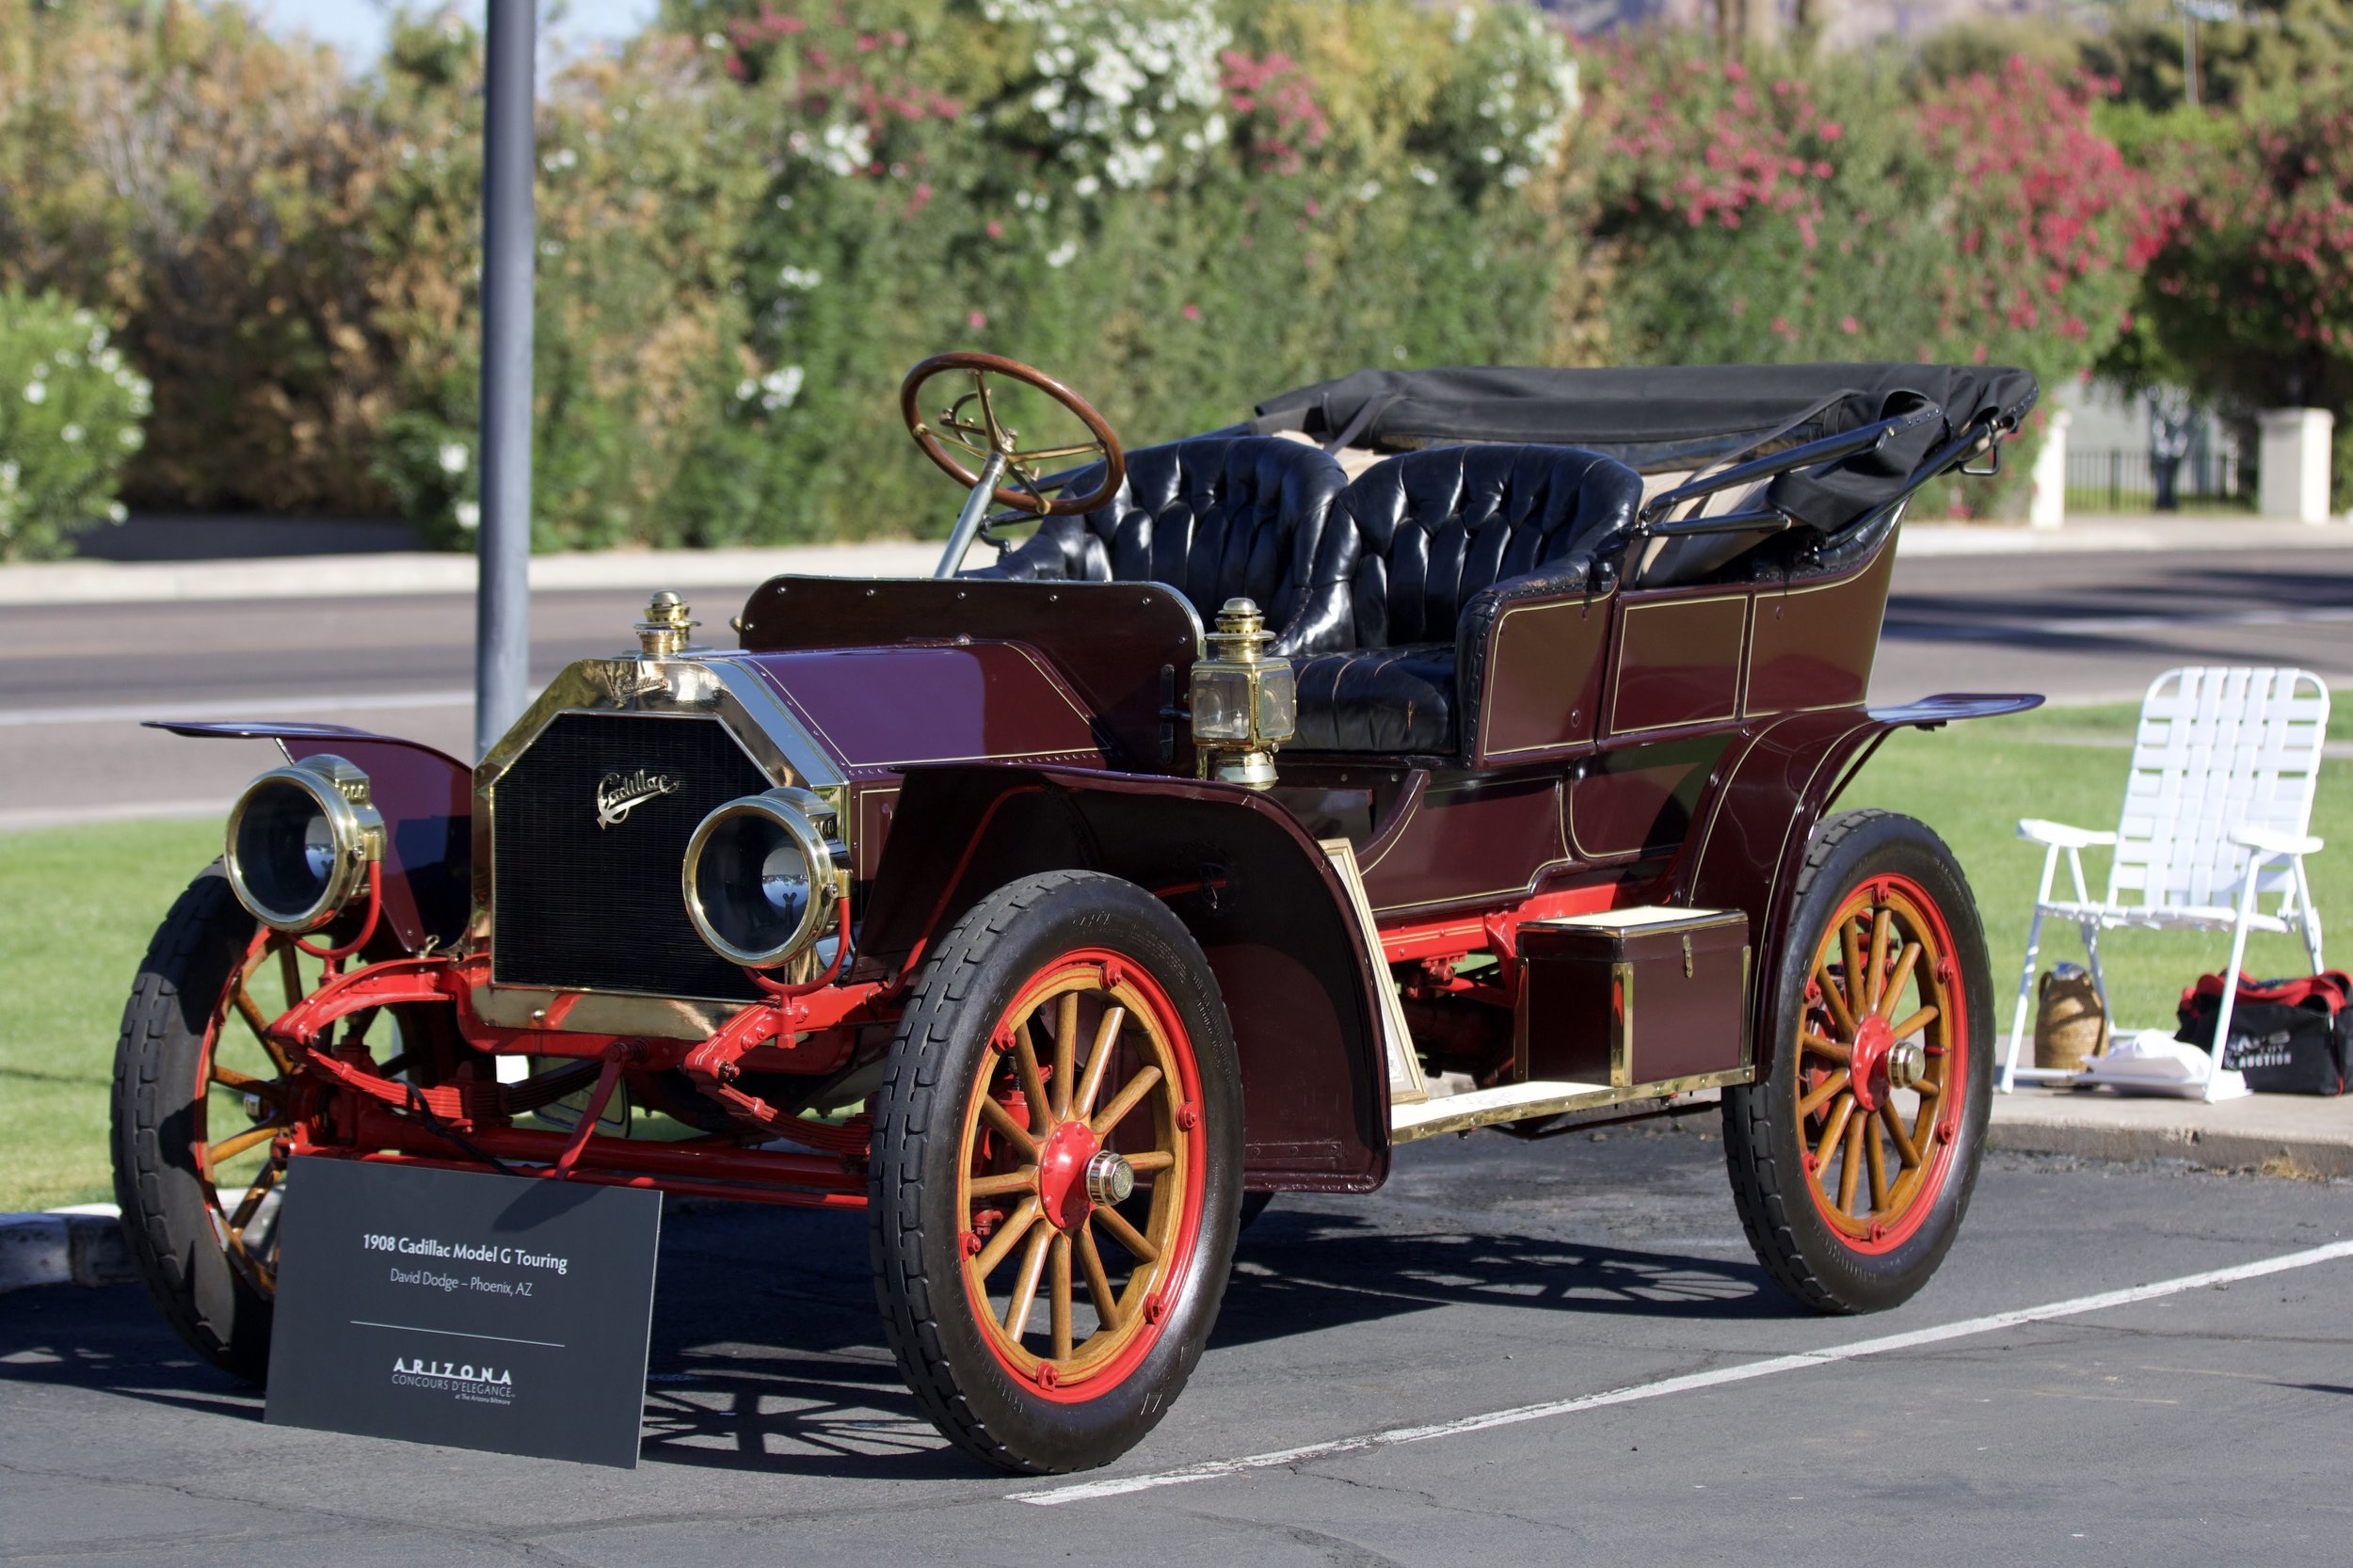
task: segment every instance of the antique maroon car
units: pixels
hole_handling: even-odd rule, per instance
[[[657,595],[630,652],[571,664],[475,768],[405,741],[322,724],[171,724],[184,734],[271,738],[286,757],[235,802],[225,856],[182,896],[152,943],[124,1016],[114,1110],[118,1192],[144,1277],[175,1330],[232,1372],[264,1373],[281,1201],[296,1157],[436,1165],[867,1212],[884,1331],[922,1409],[964,1450],[1015,1471],[1099,1465],[1141,1439],[1181,1389],[1214,1323],[1239,1230],[1273,1192],[1376,1190],[1400,1143],[1489,1126],[1520,1136],[1721,1106],[1734,1197],[1765,1272],[1811,1309],[1869,1311],[1905,1300],[1938,1267],[1966,1208],[1987,1123],[1991,1009],[1984,939],[1962,872],[1928,826],[1881,810],[1824,815],[1883,737],[2040,700],[1963,695],[1865,705],[1902,509],[1922,484],[1992,460],[2037,395],[2024,372],[1917,364],[1366,373],[1268,400],[1246,424],[1125,454],[1099,415],[1038,371],[977,353],[918,365],[902,398],[917,443],[972,489],[935,580],[772,579],[749,596],[730,650],[696,647],[685,605]],[[1022,440],[1008,409],[1022,397],[1079,424],[1071,439]],[[1000,545],[993,567],[962,569],[980,537]]]

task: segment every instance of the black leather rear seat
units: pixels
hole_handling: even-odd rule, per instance
[[[1596,561],[1615,563],[1641,504],[1641,477],[1621,462],[1578,449],[1554,446],[1475,445],[1427,449],[1385,459],[1360,474],[1334,506],[1313,572],[1315,584],[1347,584],[1347,616],[1311,629],[1289,649],[1299,677],[1299,728],[1289,749],[1449,755],[1469,751],[1460,714],[1474,712],[1487,630],[1513,597],[1583,589]]]
[[[1630,468],[1592,452],[1558,446],[1475,445],[1426,449],[1381,460],[1350,484],[1337,461],[1315,447],[1281,438],[1210,435],[1134,450],[1115,498],[1088,515],[1048,519],[1031,538],[970,576],[1071,581],[1156,581],[1177,588],[1208,623],[1229,596],[1253,597],[1276,634],[1272,653],[1291,659],[1299,677],[1299,728],[1289,750],[1451,755],[1470,750],[1460,714],[1474,712],[1487,629],[1513,597],[1583,589],[1595,561],[1616,562],[1641,503],[1641,480]]]

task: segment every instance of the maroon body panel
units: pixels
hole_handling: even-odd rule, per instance
[[[1681,842],[1706,781],[1733,735],[1721,732],[1654,744],[1615,747],[1606,752],[1574,782],[1571,794],[1570,837],[1574,851],[1585,860],[1610,860],[1631,856],[1670,852]]]
[[[875,778],[924,763],[1031,760],[1064,765],[1105,766],[1107,761],[1082,700],[1038,653],[1016,643],[979,642],[865,648],[737,656],[759,672],[853,779]]]
[[[1875,659],[1895,555],[1893,548],[1882,548],[1867,564],[1834,580],[1791,585],[1764,584],[1754,590],[1750,612],[1751,640],[1743,713],[1753,717],[1795,711],[1860,704],[1865,697]]]
[[[1513,604],[1498,616],[1491,632],[1476,732],[1479,750],[1472,761],[1481,766],[1526,764],[1589,750],[1597,731],[1608,634],[1617,600],[1581,593]]]
[[[1609,700],[1609,735],[1612,740],[1696,725],[1730,722],[1737,718],[1749,591],[1712,589],[1621,593]]]
[[[1386,1084],[1370,956],[1356,932],[1337,872],[1290,812],[1260,793],[1235,785],[1064,768],[984,765],[911,769],[900,789],[898,828],[888,840],[863,911],[858,975],[904,974],[952,922],[987,893],[1021,876],[1048,870],[1098,870],[1159,893],[1193,934],[1220,981],[1247,1085],[1245,1142],[1249,1186],[1269,1189],[1368,1191],[1385,1178],[1388,1154]]]
[[[1561,806],[1561,782],[1556,771],[1503,777],[1451,772],[1427,776],[1394,828],[1359,853],[1369,900],[1377,913],[1385,916],[1453,904],[1509,901],[1530,891],[1544,873],[1572,858],[1563,837]]]
[[[970,579],[864,581],[780,575],[754,590],[739,618],[742,648],[760,653],[987,641],[1016,642],[1037,650],[1056,668],[1100,724],[1127,769],[1193,771],[1191,748],[1161,711],[1183,687],[1201,647],[1201,625],[1190,604],[1171,588],[1158,584],[1036,583]]]

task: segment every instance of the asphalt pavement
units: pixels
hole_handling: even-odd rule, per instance
[[[1892,1314],[1825,1320],[1798,1310],[1762,1277],[1740,1237],[1708,1120],[1678,1131],[1623,1129],[1526,1145],[1492,1135],[1408,1146],[1387,1189],[1368,1198],[1283,1198],[1245,1239],[1211,1349],[1163,1426],[1109,1470],[1039,1482],[986,1475],[942,1446],[899,1384],[874,1318],[862,1217],[674,1203],[666,1221],[641,1467],[627,1473],[263,1426],[260,1396],[190,1358],[134,1288],[33,1289],[0,1298],[0,1560],[182,1565],[294,1560],[375,1565],[1144,1562],[1183,1565],[1793,1562],[2339,1565],[2353,1536],[2353,1186],[1991,1155],[1960,1241],[1927,1291]]]
[[[142,716],[300,717],[384,728],[470,757],[472,600],[462,595],[411,593],[379,598],[12,605],[1,612],[11,633],[0,648],[0,829],[146,816],[216,814],[269,758],[262,744],[183,740],[136,728]],[[1940,691],[2039,691],[2066,703],[2136,700],[2159,670],[2187,662],[2299,664],[2339,685],[2353,680],[2353,547],[2300,550],[2234,548],[2034,554],[1944,554],[1900,557],[1872,689],[1873,700],[1895,701]],[[649,559],[645,584],[625,589],[535,593],[532,675],[541,681],[573,659],[632,647],[630,629],[663,567]],[[687,595],[712,639],[722,641],[741,593],[699,587]]]

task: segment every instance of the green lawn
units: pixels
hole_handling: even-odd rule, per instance
[[[216,821],[132,823],[0,835],[0,1212],[111,1198],[105,1143],[112,1052],[123,1003],[150,936],[186,882],[219,853],[221,826]]]
[[[197,822],[122,824],[0,836],[0,1211],[107,1197],[104,1133],[110,1059],[120,1005],[149,934],[184,884],[217,852],[217,824]],[[1940,830],[1963,860],[1985,913],[2004,1029],[2041,853],[2013,836],[2016,818],[2031,814],[2100,829],[2114,826],[2128,754],[2116,744],[2131,735],[2132,708],[2050,710],[1891,739],[1844,804],[1882,806],[1919,816]],[[2105,957],[2121,1024],[2169,1024],[2177,992],[2197,974],[2219,968],[2227,938],[2188,933],[2111,933]],[[2353,934],[2353,766],[2338,761],[2325,771],[2313,829],[2333,846],[2311,863],[2319,908]],[[2257,974],[2303,972],[2305,958],[2291,938],[2256,936],[2248,965]],[[2044,963],[2079,956],[2072,931],[2046,940]],[[2086,856],[2096,894],[2106,872],[2104,851]],[[2331,733],[2353,738],[2353,713],[2339,713]]]

